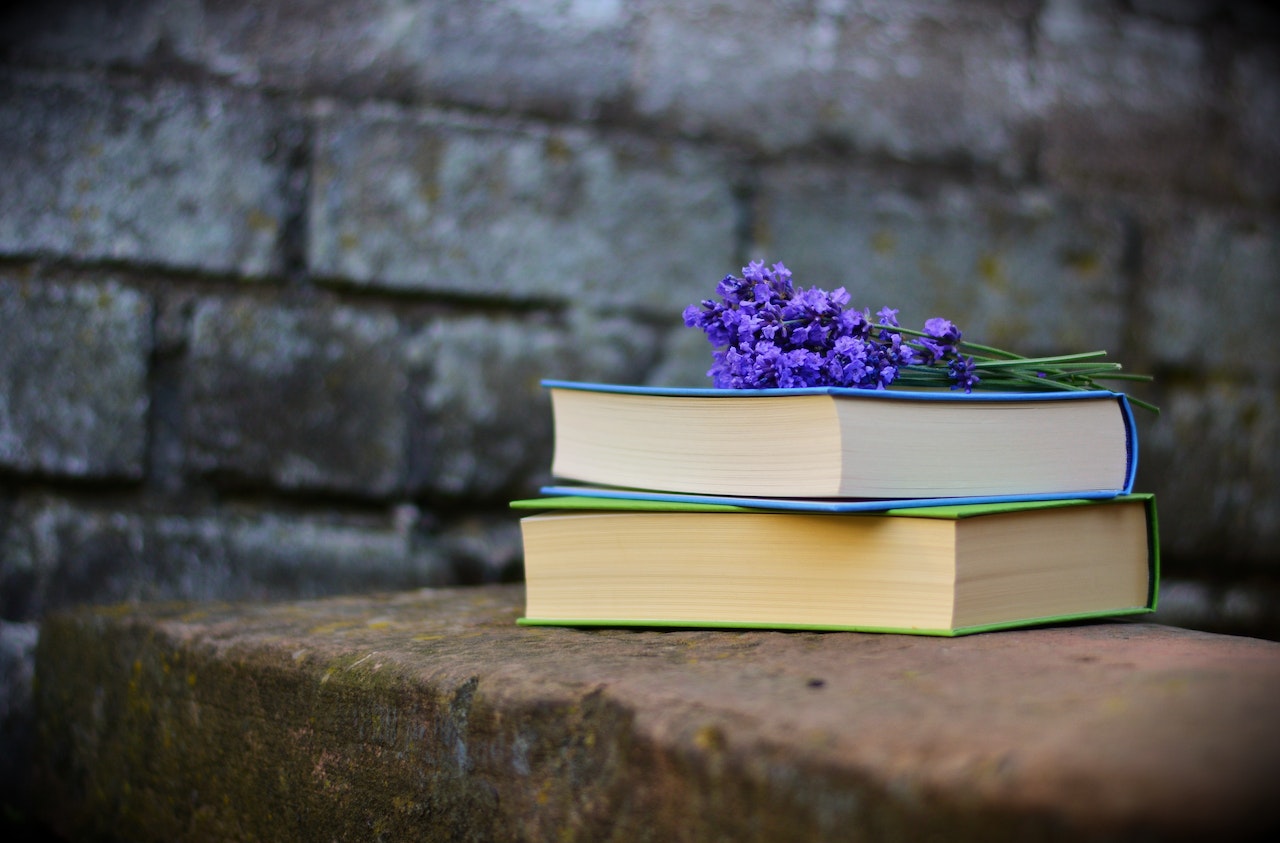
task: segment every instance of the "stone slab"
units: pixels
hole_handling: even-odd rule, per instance
[[[159,605],[80,610],[46,619],[37,651],[37,806],[55,830],[73,839],[772,840],[1102,840],[1237,839],[1278,822],[1274,782],[1279,771],[1280,644],[1131,622],[1089,624],[946,639],[890,635],[674,630],[587,630],[517,627],[524,597],[520,585],[255,605]]]

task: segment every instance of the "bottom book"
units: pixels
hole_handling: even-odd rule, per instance
[[[720,627],[888,632],[950,636],[1023,626],[1154,611],[1159,584],[1159,543],[1154,495],[1128,495],[1109,500],[1050,501],[893,509],[871,514],[831,514],[771,511],[724,505],[589,498],[547,498],[513,502],[516,509],[542,510],[521,519],[527,599],[522,625]]]

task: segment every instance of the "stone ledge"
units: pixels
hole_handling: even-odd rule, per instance
[[[199,840],[421,839],[426,840],[923,840],[1231,839],[1278,825],[1273,788],[1279,769],[1280,644],[1121,621],[945,639],[887,635],[705,631],[583,630],[516,627],[524,593],[518,585],[262,605],[170,605],[88,609],[47,618],[37,652],[37,812],[58,832],[72,839]]]

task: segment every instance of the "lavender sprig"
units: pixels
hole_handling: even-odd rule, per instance
[[[1149,381],[1149,376],[1122,373],[1120,364],[1101,361],[1104,351],[1031,358],[961,339],[962,332],[953,322],[936,316],[925,321],[922,331],[900,326],[896,310],[882,307],[873,320],[869,310],[852,309],[846,289],[797,288],[790,272],[781,262],[768,266],[756,260],[742,269],[742,276],[727,275],[716,287],[717,297],[685,308],[684,324],[702,329],[715,349],[709,375],[716,387],[737,389],[833,386],[872,389],[899,387],[963,389],[967,394],[976,388],[1010,391],[1081,390],[1102,389],[1099,380]],[[1131,398],[1134,403],[1158,413],[1153,405]]]

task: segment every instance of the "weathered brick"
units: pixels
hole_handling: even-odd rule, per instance
[[[523,547],[518,518],[506,511],[498,515],[477,511],[464,514],[460,519],[442,524],[433,524],[419,533],[418,543],[448,559],[447,583],[471,585],[521,581],[523,577]]]
[[[1275,386],[1259,386],[1197,378],[1193,381],[1162,384],[1157,399],[1162,411],[1158,418],[1139,415],[1141,454],[1139,482],[1158,496],[1162,526],[1161,541],[1166,555],[1194,567],[1197,562],[1205,568],[1200,573],[1215,576],[1253,566],[1277,572],[1276,548],[1280,546],[1280,492],[1275,481],[1280,474],[1280,393]]]
[[[1222,178],[1230,172],[1227,157],[1213,135],[1213,101],[1205,47],[1196,30],[1129,14],[1106,0],[1052,0],[1039,17],[1036,62],[1037,96],[1043,100],[1044,126],[1041,168],[1052,180],[1063,183],[1161,190],[1172,188],[1220,193],[1228,189]]]
[[[223,300],[205,299],[197,304],[192,319],[190,351],[183,383],[188,466],[238,484],[272,485],[291,490],[323,491],[374,497],[384,496],[399,487],[405,438],[404,378],[397,352],[397,322],[389,315],[343,307],[273,305],[247,299]]]
[[[881,151],[900,159],[973,162],[1017,174],[1026,168],[1029,133],[1037,113],[1026,30],[1035,5],[1021,1],[945,4],[884,0],[858,16],[851,15],[841,34],[840,72],[830,75],[833,104],[820,137],[836,136],[858,149]]]
[[[86,0],[14,5],[0,9],[0,47],[26,62],[147,68],[177,59],[243,84],[310,93],[338,93],[345,97],[439,102],[578,118],[620,109],[628,94],[638,13],[634,5],[614,1],[565,3],[560,0],[484,3],[459,0],[407,3],[396,0],[279,0],[270,3],[236,0],[213,2],[157,0],[110,4]]]
[[[648,375],[645,383],[661,386],[707,387],[712,384],[706,373],[711,366],[713,348],[702,331],[680,324],[665,332],[659,339],[660,358],[657,366]],[[713,286],[709,283],[701,298],[713,297]],[[734,266],[725,271],[737,271]]]
[[[1138,13],[1158,19],[1192,25],[1198,25],[1210,20],[1215,16],[1221,14],[1223,5],[1219,0],[1130,0],[1131,7]]]
[[[450,574],[443,558],[433,547],[414,552],[412,538],[413,524],[365,524],[327,521],[317,516],[266,515],[229,520],[226,538],[228,562],[242,586],[239,590],[255,599],[273,599],[295,594],[320,595],[403,589],[449,582]]]
[[[656,358],[654,331],[622,318],[601,318],[574,312],[566,325],[473,317],[431,323],[409,341],[407,350],[416,418],[412,425],[411,487],[439,495],[489,497],[504,493],[532,494],[540,482],[545,482],[550,461],[551,421],[549,402],[539,380],[548,378],[639,383]]]
[[[797,284],[848,288],[855,305],[875,311],[883,305],[900,308],[903,325],[918,325],[935,314],[954,320],[971,340],[1027,353],[1061,353],[1118,347],[1123,329],[1125,282],[1121,269],[1125,237],[1119,216],[1035,189],[1015,192],[921,182],[820,166],[786,164],[766,171],[761,194],[756,249],[767,261],[783,260],[796,274]]]
[[[29,695],[34,665],[34,652],[38,636],[38,625],[30,623],[18,623],[0,620],[0,688],[12,688]],[[16,712],[12,706],[14,698],[0,696],[0,731],[6,731],[10,718]]]
[[[38,641],[39,625],[35,623],[13,623],[0,618],[0,792],[15,801],[5,801],[5,807],[25,803],[18,800],[27,795],[30,772],[30,746],[34,723],[34,709],[32,696],[35,667],[35,649]]]
[[[1146,277],[1139,289],[1148,323],[1142,327],[1149,352],[1156,363],[1212,375],[1275,382],[1280,378],[1280,335],[1275,328],[1280,322],[1280,226],[1269,217],[1244,213],[1223,213],[1201,208],[1183,208],[1171,214],[1151,214],[1146,222]],[[1245,347],[1227,337],[1248,338]]]
[[[204,601],[275,598],[409,588],[449,583],[458,579],[450,560],[455,558],[469,566],[491,564],[496,570],[505,556],[498,543],[486,551],[471,539],[475,525],[447,522],[431,525],[432,542],[419,538],[427,535],[416,512],[354,517],[320,511],[299,515],[212,511],[196,515],[86,506],[48,495],[28,495],[15,508],[11,525],[0,540],[0,616],[9,621],[35,621],[47,612],[76,604],[168,600]]]
[[[205,16],[200,59],[212,68],[278,87],[342,92],[346,95],[406,101],[433,101],[582,118],[613,107],[624,97],[631,74],[631,49],[636,13],[632,4],[613,2],[564,3],[559,0],[489,3],[452,0],[408,4],[391,0],[282,0],[264,11],[262,3],[238,1],[209,4]]]
[[[140,86],[107,85],[97,78],[0,74],[0,155],[7,163],[0,171],[0,192],[6,212],[0,216],[0,254],[48,253],[88,260],[123,260],[206,271],[262,275],[278,267],[277,242],[285,212],[282,190],[286,152],[277,139],[282,129],[277,110],[250,94],[162,81]]]
[[[81,507],[59,498],[39,494],[26,496],[16,507],[0,553],[0,582],[3,586],[5,617],[22,620],[37,620],[47,611],[81,603],[105,603],[129,600],[181,599],[209,599],[230,593],[228,570],[217,532],[206,518],[159,519],[125,511]]]
[[[13,60],[29,63],[69,66],[109,65],[116,66],[141,66],[153,59],[176,55],[189,60],[195,57],[206,4],[200,0],[134,0],[105,3],[98,0],[47,0],[39,3],[7,3],[0,7],[0,45]]]
[[[459,294],[574,299],[596,306],[617,306],[668,314],[701,291],[708,278],[719,278],[734,250],[735,212],[730,168],[721,155],[682,144],[667,144],[569,129],[508,130],[433,119],[343,113],[325,119],[319,134],[310,221],[310,261],[317,275],[401,289]]]
[[[140,478],[144,471],[148,415],[147,367],[151,341],[151,302],[142,294],[112,282],[66,284],[19,278],[13,273],[0,273],[0,467],[27,473],[43,473],[81,478]]]
[[[638,48],[636,94],[639,113],[697,135],[712,135],[773,150],[828,141],[908,159],[962,159],[1019,169],[1026,124],[1034,115],[1025,28],[1033,7],[1024,3],[947,4],[872,0],[847,10],[842,4],[801,3],[737,6],[705,0],[685,0],[654,5]]]
[[[1162,572],[1158,609],[1151,619],[1160,624],[1229,634],[1280,640],[1280,590],[1274,583],[1252,577],[1233,583],[1206,571],[1196,580],[1166,577]]]
[[[1237,133],[1238,154],[1232,157],[1236,186],[1240,193],[1260,203],[1274,203],[1280,196],[1280,55],[1275,48],[1275,40],[1271,39],[1261,46],[1242,50],[1234,58],[1232,69],[1232,97],[1229,104],[1232,125]]]

